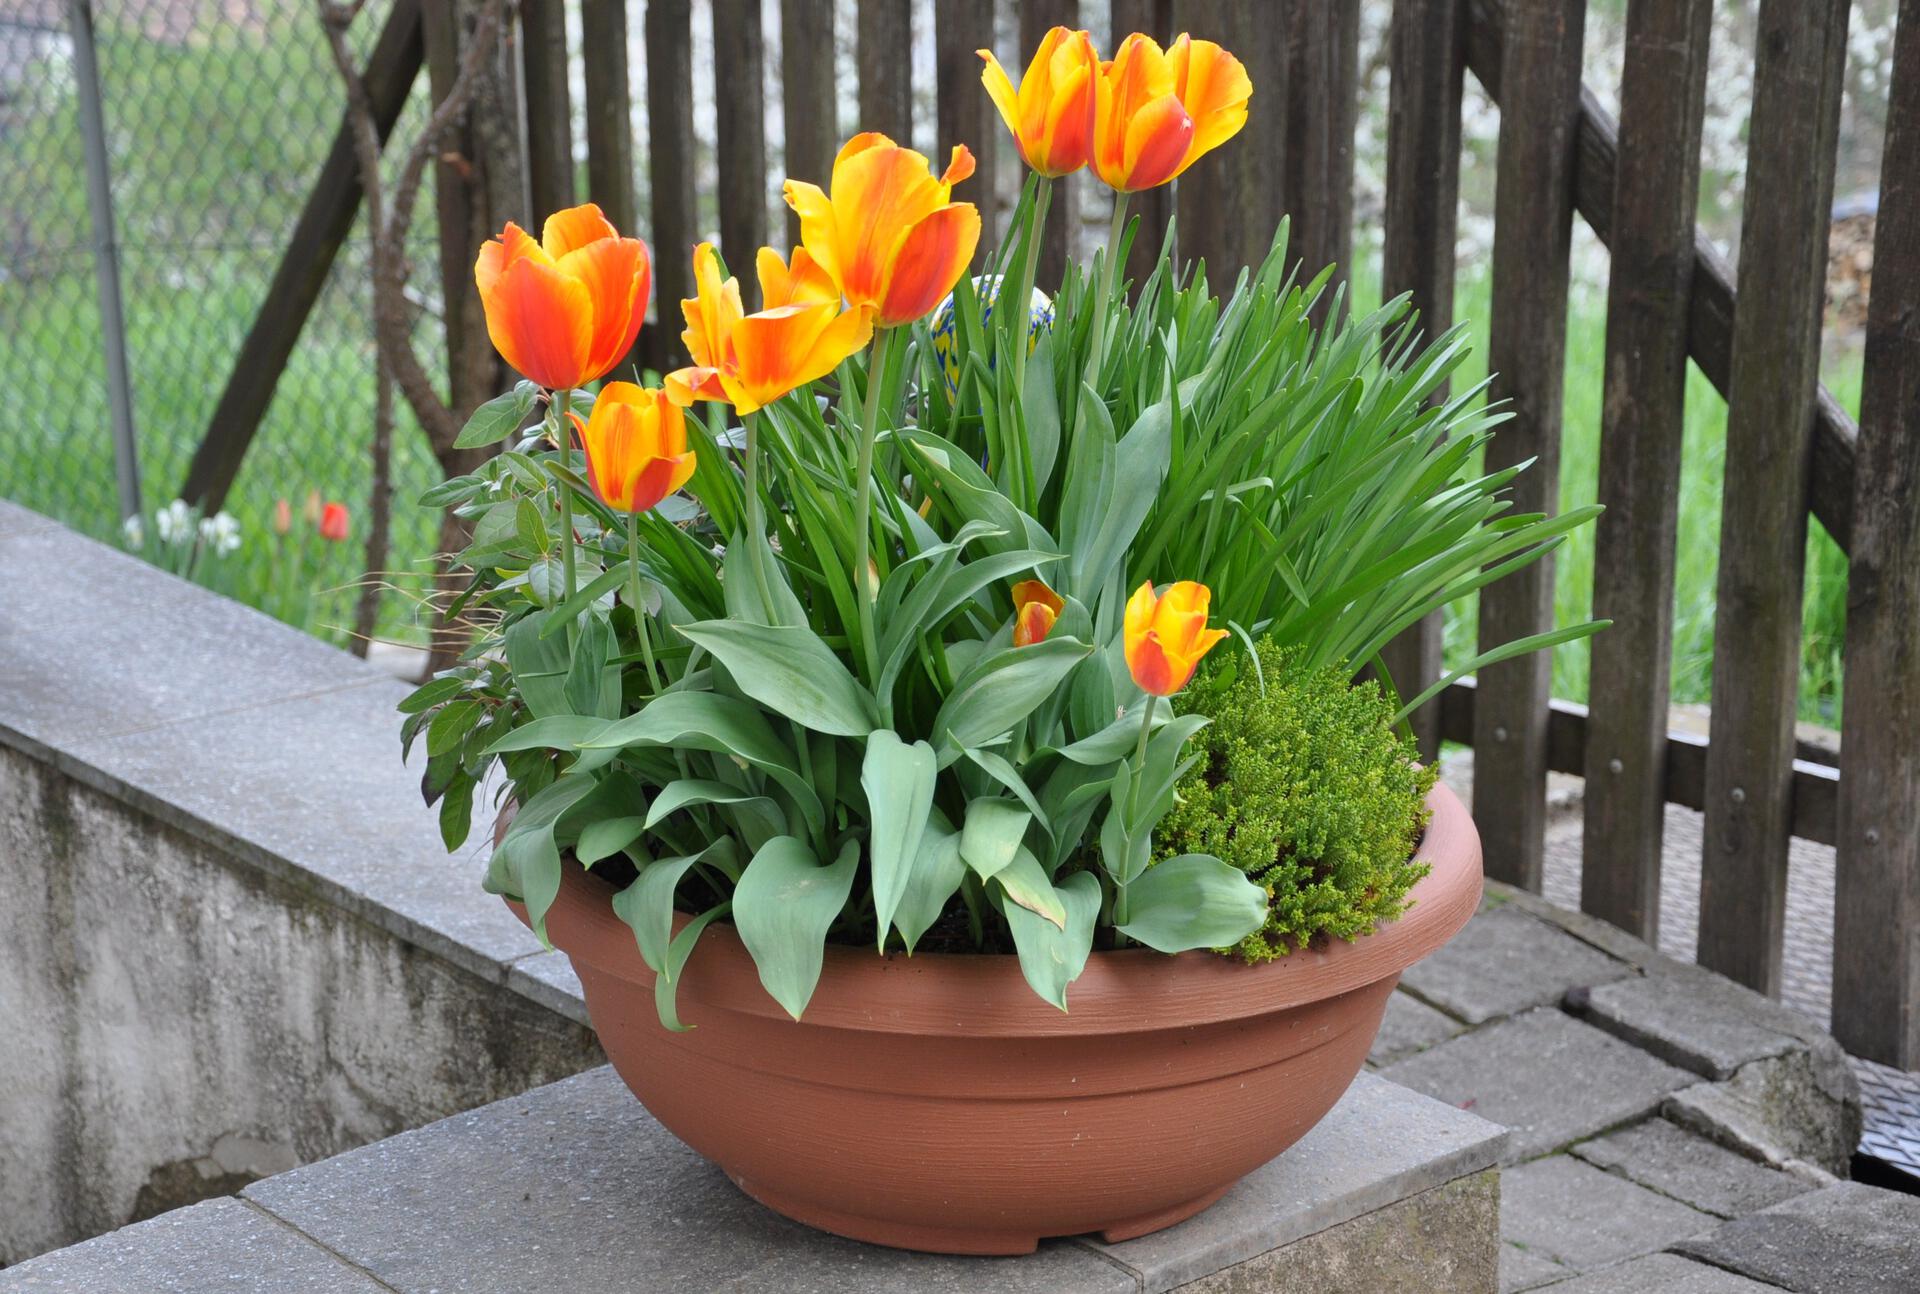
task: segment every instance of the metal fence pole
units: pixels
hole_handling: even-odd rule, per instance
[[[118,489],[123,518],[136,516],[143,512],[137,448],[135,441],[119,263],[101,95],[90,0],[69,0],[68,8],[77,99],[84,143],[86,178]]]

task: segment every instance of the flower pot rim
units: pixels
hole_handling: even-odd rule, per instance
[[[1437,783],[1425,800],[1432,814],[1415,857],[1431,868],[1409,893],[1410,906],[1402,916],[1353,941],[1331,940],[1255,966],[1202,950],[1170,956],[1142,948],[1093,952],[1082,975],[1069,987],[1065,1014],[1033,994],[1012,954],[889,952],[845,945],[827,945],[818,987],[802,1018],[805,1026],[887,1033],[1036,1036],[1122,1033],[1215,1023],[1278,1012],[1359,989],[1400,972],[1440,947],[1472,917],[1481,895],[1481,850],[1470,814],[1451,789]],[[655,978],[611,905],[612,885],[582,868],[569,866],[546,921],[553,946],[592,960],[597,969],[650,991]],[[765,991],[734,926],[716,921],[703,931],[677,986],[682,1017],[703,1008],[785,1020],[786,1013]]]

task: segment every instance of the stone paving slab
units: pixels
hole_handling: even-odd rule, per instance
[[[1658,1250],[1684,1238],[1710,1231],[1720,1220],[1569,1156],[1557,1155],[1508,1169],[1503,1176],[1501,1232],[1504,1240],[1523,1246],[1529,1253],[1578,1271],[1585,1271]]]
[[[1021,1260],[944,1258],[881,1249],[823,1235],[779,1217],[742,1195],[720,1172],[658,1126],[609,1070],[601,1069],[248,1187],[245,1198],[333,1249],[402,1294],[455,1289],[467,1294],[516,1294],[534,1288],[574,1292],[724,1288],[832,1291],[837,1294],[887,1290],[1162,1291],[1490,1167],[1504,1135],[1497,1128],[1363,1074],[1337,1108],[1293,1150],[1251,1176],[1208,1212],[1166,1232],[1115,1246],[1083,1240],[1045,1243],[1037,1255]]]
[[[1473,1026],[1532,1008],[1557,1003],[1569,989],[1604,983],[1631,973],[1629,968],[1555,927],[1511,906],[1502,906],[1480,913],[1448,944],[1404,973],[1401,984],[1422,1000]]]
[[[1550,1286],[1554,1294],[1771,1294],[1778,1294],[1776,1287],[1672,1254],[1662,1253],[1649,1255]]]
[[[58,523],[43,515],[0,497],[0,540],[36,531],[59,527]]]
[[[1572,1155],[1707,1213],[1730,1219],[1751,1213],[1815,1189],[1818,1183],[1796,1175],[1772,1169],[1660,1119],[1652,1119],[1572,1147]]]
[[[1693,1080],[1691,1076],[1555,1009],[1540,1008],[1453,1039],[1379,1071],[1383,1077],[1485,1117],[1513,1131],[1505,1162],[1517,1164],[1652,1113],[1667,1094]]]
[[[1842,1182],[1726,1224],[1711,1234],[1677,1244],[1676,1251],[1780,1287],[1809,1294],[1912,1294],[1920,1285],[1920,1198],[1855,1182]]]
[[[1498,1267],[1498,1288],[1501,1294],[1510,1294],[1546,1285],[1573,1275],[1571,1270],[1523,1247],[1503,1240]]]
[[[1466,1026],[1404,992],[1396,991],[1390,995],[1380,1030],[1369,1053],[1368,1064],[1376,1068],[1418,1052],[1463,1032]]]
[[[385,1287],[260,1210],[233,1199],[220,1199],[177,1210],[0,1271],[0,1294],[247,1294],[381,1294]]]
[[[1671,963],[1642,976],[1634,976],[1600,985],[1578,996],[1576,1010],[1590,1022],[1676,1065],[1716,1081],[1730,1078],[1742,1065],[1805,1046],[1819,1031],[1805,1016],[1700,967]]]

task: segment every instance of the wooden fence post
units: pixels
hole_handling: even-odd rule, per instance
[[[640,235],[634,183],[635,159],[632,129],[627,0],[585,0],[580,10],[585,100],[588,196],[624,236]],[[610,376],[631,379],[647,344],[644,339],[637,341],[632,353],[618,364]]]
[[[1453,323],[1462,94],[1465,58],[1465,12],[1463,0],[1395,0],[1390,35],[1390,75],[1382,285],[1383,299],[1410,292],[1422,334],[1432,340]],[[1441,677],[1444,613],[1435,611],[1396,638],[1382,655],[1400,695],[1412,697]],[[1439,754],[1441,710],[1437,698],[1409,717],[1423,759],[1433,761]],[[1444,386],[1433,394],[1437,402],[1447,398]]]
[[[976,157],[976,175],[960,195],[976,203],[982,214],[984,229],[975,257],[976,266],[987,250],[1002,241],[996,214],[996,163],[1006,128],[980,81],[983,64],[976,51],[993,48],[994,5],[991,0],[934,0],[936,62],[937,124],[934,164],[942,168],[954,144],[966,144]]]
[[[1294,253],[1302,263],[1302,277],[1310,277],[1329,265],[1338,266],[1337,274],[1313,309],[1314,322],[1324,325],[1331,319],[1332,291],[1350,277],[1355,132],[1357,105],[1359,0],[1290,0],[1285,19],[1285,107],[1270,119],[1285,122],[1284,173],[1280,182],[1280,204],[1293,214]],[[1273,16],[1257,17],[1249,12],[1249,41],[1259,41],[1273,26]]]
[[[473,125],[473,108],[444,147],[433,168],[438,255],[449,374],[449,406],[461,422],[500,389],[504,365],[491,344],[472,270],[480,245],[494,233],[483,172],[491,162]],[[449,93],[457,77],[463,34],[461,15],[453,5],[429,5],[423,11],[424,48],[431,98],[437,104]]]
[[[878,131],[909,147],[913,146],[911,77],[912,47],[910,0],[858,0],[856,36],[859,130]]]
[[[1064,276],[1069,246],[1069,226],[1077,208],[1078,185],[1085,183],[1084,176],[1070,176],[1054,182],[1050,209],[1042,234],[1035,284],[1050,296],[1057,292]],[[1017,67],[1009,67],[1009,73],[1017,80],[1048,30],[1057,25],[1077,29],[1081,26],[1078,0],[1019,0],[1019,48],[1016,55]]]
[[[804,180],[827,188],[834,159],[842,141],[837,114],[838,94],[835,58],[834,5],[801,0],[781,0],[781,30],[782,110],[785,140],[784,177]],[[798,216],[789,209],[786,216],[789,242],[798,245],[800,238]]]
[[[1510,400],[1514,417],[1495,431],[1485,453],[1485,470],[1494,471],[1533,459],[1510,490],[1515,513],[1552,512],[1557,502],[1576,129],[1578,124],[1584,0],[1513,0],[1506,4],[1488,369],[1497,374],[1491,398]],[[1474,728],[1475,774],[1474,815],[1481,833],[1488,875],[1537,891],[1540,887],[1544,839],[1551,654],[1539,651],[1480,671]],[[1553,563],[1547,556],[1487,588],[1480,595],[1479,642],[1484,650],[1546,630],[1552,622]]]
[[[537,230],[548,214],[575,205],[576,194],[571,125],[565,0],[521,0],[520,9],[526,125],[528,182],[533,228]]]
[[[1599,494],[1606,511],[1597,524],[1592,614],[1615,622],[1592,642],[1590,694],[1606,702],[1591,709],[1587,735],[1582,908],[1652,943],[1657,938],[1677,517],[1688,359],[1689,307],[1711,0],[1631,0],[1628,11],[1612,233]]]
[[[1839,111],[1846,52],[1847,0],[1762,0],[1759,13],[1728,414],[1700,907],[1698,962],[1760,991],[1777,995],[1780,981],[1802,614],[1810,438],[1818,381],[1819,349]]]
[[[654,285],[659,326],[641,333],[649,366],[665,372],[682,360],[679,302],[693,295],[691,253],[698,233],[693,171],[692,70],[689,0],[646,0],[644,31],[647,54],[648,164],[654,252]]]
[[[760,0],[712,0],[716,84],[725,89],[715,95],[718,165],[718,192],[721,251],[731,272],[739,278],[744,307],[750,312],[759,308],[759,287],[753,264],[759,248],[768,242],[768,190],[764,114],[764,35]]]
[[[1289,33],[1302,19],[1291,6],[1254,7],[1233,0],[1179,0],[1174,9],[1175,29],[1221,44],[1243,62],[1254,87],[1246,126],[1232,141],[1197,161],[1176,183],[1180,257],[1184,261],[1206,260],[1213,289],[1225,296],[1242,266],[1257,266],[1265,257],[1281,217],[1291,208],[1282,182],[1292,138],[1289,115],[1295,69],[1289,60]],[[1302,222],[1296,217],[1291,229],[1290,261],[1300,257]]]
[[[1837,859],[1832,1030],[1850,1053],[1905,1069],[1920,1069],[1920,0],[1903,0],[1898,20],[1868,319],[1848,594],[1839,847]]]

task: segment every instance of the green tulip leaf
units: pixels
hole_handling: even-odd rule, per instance
[[[1067,915],[1063,929],[1016,903],[1006,907],[1005,914],[1013,937],[1024,977],[1036,993],[1063,1011],[1067,1011],[1066,989],[1083,971],[1092,946],[1095,922],[1101,905],[1101,886],[1093,873],[1082,871],[1069,876],[1054,890]]]
[[[680,626],[678,631],[720,660],[746,695],[777,713],[808,728],[833,735],[864,737],[876,727],[879,716],[873,698],[855,679],[835,653],[811,630],[801,626],[771,626],[732,620],[709,620]]]
[[[878,946],[884,951],[887,934],[907,887],[933,802],[937,765],[934,750],[924,742],[905,743],[890,730],[876,729],[869,735],[860,778],[869,806],[869,846]]]
[[[744,870],[733,894],[734,919],[742,940],[755,963],[763,987],[796,1021],[801,1017],[815,989],[821,971],[826,935],[847,901],[853,883],[859,851],[856,843],[849,841],[833,864],[823,867],[805,843],[791,836],[780,836],[763,845]]]
[[[1123,935],[1167,954],[1202,948],[1227,948],[1262,927],[1268,913],[1268,895],[1240,870],[1210,855],[1182,854],[1150,866],[1126,888],[1130,921],[1117,927]]]

